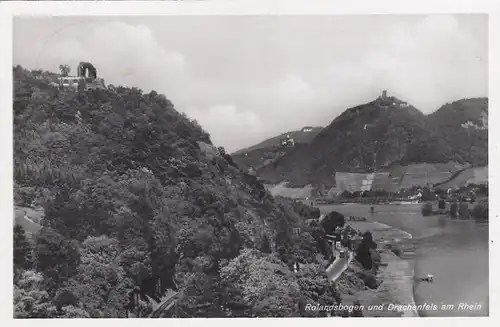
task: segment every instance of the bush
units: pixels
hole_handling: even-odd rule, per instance
[[[360,276],[366,286],[371,289],[375,289],[379,286],[375,276],[373,273],[367,272],[364,272],[360,273]]]
[[[475,205],[472,211],[472,215],[474,219],[479,220],[488,221],[489,219],[488,203],[487,201],[483,201]]]
[[[424,187],[422,190],[422,201],[431,201],[435,200],[436,196],[429,188],[430,187]]]
[[[345,223],[345,217],[341,213],[334,211],[333,211],[324,217],[324,218],[321,223],[323,227],[327,233],[331,233],[338,227],[343,227]]]
[[[469,219],[470,217],[469,209],[468,208],[468,204],[466,203],[460,203],[458,208],[458,212],[460,219]]]
[[[458,211],[458,204],[455,202],[453,202],[450,207],[450,212],[449,212],[451,217],[457,217]]]
[[[438,206],[439,210],[445,210],[446,208],[446,203],[444,199],[440,199],[439,202]]]
[[[432,203],[428,202],[427,202],[425,203],[424,203],[421,209],[421,212],[423,216],[428,216],[432,215],[432,210],[433,208]]]

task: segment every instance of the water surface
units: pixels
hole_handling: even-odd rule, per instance
[[[347,204],[349,205],[328,205],[320,206],[322,213],[327,213],[333,210],[349,215],[364,216],[368,219],[378,221],[406,231],[413,236],[412,243],[416,245],[415,277],[433,274],[435,279],[433,283],[416,282],[414,288],[414,296],[416,304],[433,304],[437,306],[437,310],[424,310],[419,312],[421,316],[488,316],[489,312],[488,304],[489,283],[488,225],[469,221],[453,220],[447,217],[439,216],[425,217],[420,214],[421,204],[393,205],[375,205],[375,215],[370,215],[370,205]]]

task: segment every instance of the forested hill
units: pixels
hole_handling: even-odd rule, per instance
[[[233,158],[236,155],[243,155],[250,152],[258,150],[267,149],[269,150],[275,147],[279,147],[282,140],[288,137],[292,138],[296,143],[310,143],[315,136],[324,128],[320,127],[310,127],[309,126],[310,130],[304,130],[304,128],[301,130],[289,131],[273,137],[267,139],[257,144],[237,151],[232,154]]]
[[[394,97],[382,96],[368,103],[347,109],[320,132],[309,144],[289,151],[283,156],[258,170],[257,174],[271,183],[290,182],[289,186],[320,185],[330,188],[336,185],[335,172],[370,173],[376,171],[390,171],[391,167],[403,166],[415,163],[441,163],[456,162],[461,164],[486,165],[488,161],[488,133],[487,128],[488,98],[466,99],[447,104],[431,115],[425,115],[413,106]]]
[[[250,147],[242,149],[230,155],[240,168],[245,169],[252,168],[256,170],[278,159],[292,149],[290,148],[281,146],[281,141],[286,138],[289,137],[294,140],[296,146],[304,145],[310,143],[314,138],[323,128],[321,127],[310,127],[310,130],[304,130],[290,131],[268,139]]]
[[[340,301],[339,295],[327,282],[324,272],[326,260],[331,254],[323,239],[324,231],[321,227],[305,227],[303,221],[320,214],[298,204],[271,197],[254,177],[243,173],[222,150],[212,145],[209,136],[196,122],[177,112],[169,100],[155,92],[144,94],[140,89],[119,87],[83,92],[62,91],[50,85],[51,75],[45,72],[32,72],[17,66],[14,70],[14,136],[15,204],[25,206],[42,206],[45,213],[41,229],[29,240],[21,228],[16,227],[14,237],[15,288],[14,301],[16,317],[126,317],[128,313],[144,317],[152,310],[147,296],[159,299],[168,288],[177,290],[180,294],[174,310],[177,317],[279,316],[315,315],[320,313],[302,311],[297,301],[328,304]],[[305,265],[299,274],[294,274],[289,267],[295,259]],[[298,236],[291,232],[294,227],[303,227]]]

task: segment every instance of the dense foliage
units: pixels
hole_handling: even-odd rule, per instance
[[[13,242],[13,248],[14,268],[21,269],[31,269],[33,262],[32,254],[33,256],[33,249],[26,235],[24,228],[21,226],[16,224],[14,227]]]
[[[159,301],[167,289],[177,290],[179,295],[174,312],[177,317],[274,316],[305,315],[296,304],[297,296],[307,303],[333,304],[341,298],[329,285],[322,270],[329,252],[322,238],[324,231],[320,226],[307,226],[304,221],[319,214],[284,199],[274,200],[255,177],[242,172],[224,151],[213,146],[207,133],[195,122],[176,111],[169,100],[153,91],[147,94],[138,89],[121,87],[83,92],[60,90],[50,85],[53,74],[45,72],[30,72],[18,66],[14,68],[14,131],[15,191],[17,204],[42,206],[45,213],[40,231],[34,235],[32,247],[19,227],[14,230],[16,276],[15,283],[15,317],[112,317],[143,316],[152,311],[150,298]],[[290,267],[295,260],[304,263],[299,274],[292,274]]]
[[[300,201],[293,201],[293,210],[298,213],[301,217],[308,219],[317,219],[320,217],[321,213],[320,214],[320,209],[316,207],[312,207],[307,205]],[[280,200],[284,198],[278,196],[277,198]]]
[[[340,213],[336,211],[332,211],[324,217],[321,223],[326,232],[330,234],[334,232],[337,227],[344,227],[345,221],[345,216]]]
[[[483,166],[488,164],[488,98],[472,98],[457,101],[443,105],[439,110],[429,115],[427,120],[430,127],[440,131],[440,136],[448,146],[441,150],[449,156],[460,162],[466,162],[476,166]]]

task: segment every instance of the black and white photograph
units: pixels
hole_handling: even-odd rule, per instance
[[[15,210],[4,232],[12,235],[12,261],[3,265],[12,272],[12,292],[13,318],[267,318],[490,317],[490,293],[489,155],[488,140],[490,69],[490,15],[480,12],[356,14],[229,14],[83,14],[68,15],[12,15],[12,61],[8,70],[12,96],[3,108],[12,112],[12,140],[3,140],[12,148],[11,175],[4,183],[2,194]]]

